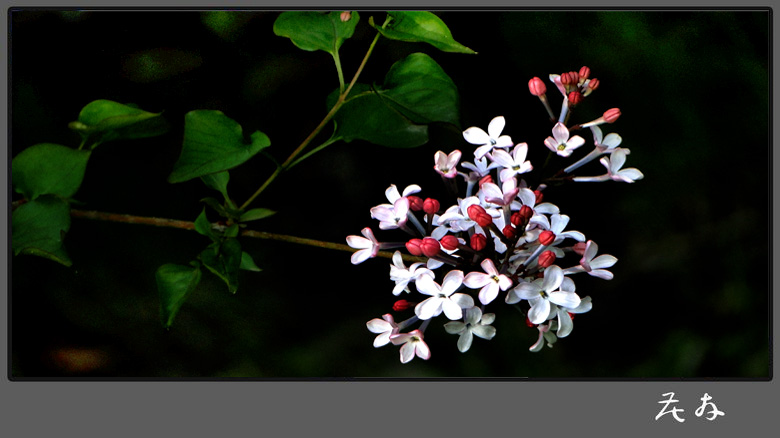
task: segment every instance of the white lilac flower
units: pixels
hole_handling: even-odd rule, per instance
[[[533,169],[531,162],[526,160],[528,149],[527,143],[521,143],[516,145],[511,154],[501,149],[497,149],[492,152],[491,157],[493,161],[503,167],[499,174],[500,179],[502,182],[517,175],[529,172]]]
[[[497,116],[489,123],[487,132],[477,127],[470,127],[463,132],[464,139],[471,144],[480,145],[474,153],[476,159],[482,158],[486,154],[495,148],[507,147],[511,147],[513,143],[510,136],[501,134],[505,126],[505,120],[503,116]]]
[[[557,317],[558,324],[557,337],[562,338],[568,336],[573,329],[573,322],[570,314],[575,314],[586,313],[592,309],[592,302],[591,297],[587,296],[582,298],[580,304],[576,307],[572,308],[568,308],[552,304],[551,307],[551,316]],[[553,312],[556,314],[553,316]]]
[[[606,153],[611,153],[622,143],[622,139],[617,133],[610,133],[604,138],[601,129],[597,126],[591,126],[590,128],[593,133],[595,149],[573,164],[564,169],[564,173],[569,173],[577,169],[583,165]]]
[[[435,163],[434,170],[445,178],[454,178],[457,174],[457,165],[461,157],[461,152],[458,150],[454,150],[448,155],[441,151],[437,151],[435,154]]]
[[[586,245],[584,253],[580,261],[580,265],[564,270],[565,274],[577,273],[582,272],[586,272],[590,275],[607,280],[611,280],[614,276],[610,271],[604,269],[612,266],[617,262],[617,258],[608,254],[604,254],[596,257],[598,250],[598,246],[594,241],[589,240]]]
[[[568,215],[553,214],[549,220],[548,220],[546,216],[538,215],[531,218],[530,222],[535,224],[545,230],[548,230],[554,233],[556,237],[554,243],[551,245],[555,245],[567,237],[581,242],[585,241],[585,237],[581,232],[572,230],[572,231],[563,232],[570,219]]]
[[[577,135],[570,137],[569,135],[569,131],[563,123],[559,122],[552,129],[553,136],[547,138],[544,142],[547,147],[558,155],[564,157],[568,157],[576,149],[584,144],[584,139]]]
[[[487,340],[492,339],[496,333],[496,329],[490,325],[495,319],[495,314],[491,313],[483,314],[479,307],[472,307],[465,310],[464,322],[458,321],[452,321],[443,325],[447,333],[460,335],[457,344],[459,351],[464,352],[468,351],[472,343],[474,335]]]
[[[511,279],[505,275],[499,273],[491,259],[486,259],[481,262],[481,266],[485,272],[471,272],[464,278],[463,283],[466,286],[473,289],[477,289],[481,288],[479,294],[479,299],[482,304],[486,305],[493,301],[497,296],[500,289],[504,291],[511,287],[512,283]]]
[[[419,277],[415,284],[419,292],[430,297],[418,304],[415,308],[415,313],[419,319],[426,320],[439,315],[443,312],[451,320],[456,320],[462,318],[462,309],[472,307],[474,304],[473,298],[467,294],[455,293],[461,286],[463,282],[463,272],[458,270],[452,270],[444,278],[441,286],[434,281],[432,277],[426,275]]]
[[[402,197],[406,197],[412,194],[417,193],[421,191],[421,186],[414,184],[408,186],[403,190],[403,194],[399,193],[397,187],[392,183],[385,192],[386,197],[391,204],[394,204],[398,199]],[[388,207],[392,207],[389,204]]]
[[[368,330],[374,333],[378,333],[378,334],[373,343],[374,347],[380,347],[390,343],[390,336],[398,333],[399,328],[391,314],[384,314],[381,319],[377,318],[371,320],[366,323]]]
[[[430,350],[423,337],[423,333],[419,330],[413,330],[411,333],[396,334],[390,335],[390,341],[395,345],[402,345],[400,352],[400,359],[402,363],[408,363],[416,356],[424,360],[428,360],[430,358],[431,354]]]
[[[635,168],[621,169],[626,160],[626,156],[630,153],[630,149],[619,148],[615,148],[610,157],[604,157],[600,159],[601,164],[607,168],[607,174],[590,177],[574,177],[573,180],[577,182],[599,182],[611,180],[622,182],[632,183],[645,177],[642,172]]]
[[[434,276],[433,272],[429,269],[425,267],[423,263],[418,262],[414,263],[408,268],[404,265],[401,252],[396,250],[392,258],[393,264],[390,265],[390,279],[396,283],[392,293],[397,296],[403,291],[410,292],[408,284],[415,281],[422,275]]]
[[[527,316],[532,324],[539,324],[547,320],[551,310],[551,303],[570,308],[576,308],[580,303],[581,299],[575,292],[563,290],[556,290],[563,284],[564,276],[561,268],[556,265],[552,265],[545,269],[543,279],[532,282],[525,282],[521,283],[510,291],[507,295],[506,300],[507,304],[514,304],[524,299],[528,301],[531,306]]]
[[[476,225],[476,222],[469,218],[467,210],[471,205],[480,204],[480,199],[476,196],[472,196],[464,199],[458,199],[458,205],[453,205],[446,210],[439,219],[440,225],[448,225],[454,232],[467,231]]]
[[[383,230],[394,229],[405,226],[408,217],[407,213],[409,210],[410,203],[407,197],[401,197],[395,201],[392,207],[386,204],[379,205],[370,209],[371,217],[380,221],[379,228]]]
[[[516,178],[509,178],[504,180],[501,189],[496,184],[488,182],[482,184],[481,192],[484,196],[484,200],[488,203],[504,206],[505,205],[511,205],[513,201],[518,194],[520,190],[517,186]]]
[[[544,346],[546,340],[548,347],[551,347],[557,340],[555,333],[553,333],[555,321],[551,321],[549,324],[545,325],[541,324],[537,325],[537,327],[539,334],[537,341],[529,349],[529,351],[534,352],[539,352]]]
[[[368,259],[376,256],[379,250],[379,244],[375,238],[371,229],[367,227],[360,232],[366,237],[362,237],[353,235],[346,237],[347,244],[351,247],[359,250],[354,253],[351,257],[351,262],[356,265]]]
[[[477,181],[483,177],[488,175],[491,169],[500,167],[499,163],[489,161],[484,155],[482,158],[476,159],[475,158],[474,163],[466,162],[461,163],[461,166],[465,168],[470,170],[473,175],[463,175],[467,180],[472,179]],[[494,151],[498,152],[499,150]]]

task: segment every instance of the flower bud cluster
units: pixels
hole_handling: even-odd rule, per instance
[[[367,328],[377,335],[373,346],[400,345],[401,362],[406,363],[417,357],[428,359],[432,353],[424,337],[430,321],[444,314],[446,333],[458,335],[457,348],[462,352],[469,350],[474,336],[491,340],[495,335],[495,313],[486,313],[486,309],[503,303],[516,307],[526,315],[528,326],[538,329],[538,339],[529,350],[537,351],[572,333],[572,315],[588,312],[592,307],[591,298],[577,292],[572,276],[581,273],[607,280],[614,278],[608,269],[618,261],[613,255],[597,255],[599,246],[580,232],[567,229],[570,219],[554,204],[543,201],[543,191],[549,187],[576,182],[618,181],[633,182],[644,177],[637,169],[621,169],[629,150],[618,147],[623,139],[613,133],[604,137],[596,124],[591,125],[594,150],[572,164],[552,175],[541,175],[526,158],[531,147],[543,151],[542,145],[558,156],[568,158],[587,142],[583,137],[570,136],[565,114],[599,86],[588,67],[549,77],[565,98],[561,116],[552,129],[552,136],[531,146],[526,142],[514,143],[509,135],[502,135],[506,122],[503,116],[493,118],[486,131],[472,126],[463,132],[464,139],[475,147],[472,162],[461,162],[462,151],[435,152],[434,168],[448,188],[456,187],[461,194],[452,199],[417,196],[423,189],[414,183],[400,192],[394,184],[384,192],[388,202],[371,208],[371,217],[379,221],[379,229],[407,235],[393,242],[378,242],[370,228],[362,230],[365,237],[349,236],[346,243],[359,250],[352,255],[352,264],[358,264],[377,255],[381,249],[406,248],[407,255],[398,250],[393,253],[390,274],[394,295],[417,293],[421,295],[415,302],[396,300],[391,309],[399,314],[414,313],[398,324],[390,313],[368,321]],[[571,172],[602,155],[600,162],[608,169],[606,174],[593,177],[574,176]],[[543,98],[547,88],[538,77],[529,81],[530,94]],[[603,124],[616,121],[615,111],[605,112]]]

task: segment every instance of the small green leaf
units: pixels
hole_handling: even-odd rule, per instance
[[[223,196],[226,201],[229,201],[229,197],[227,191],[227,185],[229,181],[229,172],[225,171],[201,176],[201,179],[207,187],[211,188],[220,192]]]
[[[295,45],[305,51],[323,50],[333,55],[337,53],[343,42],[352,36],[359,19],[359,14],[355,11],[351,12],[351,17],[347,22],[342,22],[340,17],[341,11],[336,11],[327,13],[307,11],[287,11],[280,14],[273,26],[274,33],[279,36],[290,38]]]
[[[120,139],[129,139],[142,138],[160,135],[168,131],[168,125],[163,119],[159,117],[161,113],[151,113],[132,106],[121,104],[113,101],[101,99],[91,102],[82,109],[76,122],[71,122],[70,127],[81,134],[85,139],[90,138],[95,142],[92,147],[96,146],[98,142]]]
[[[91,155],[90,151],[77,150],[56,144],[46,143],[40,143],[25,149],[12,160],[12,180],[15,191],[24,195],[26,199],[33,200],[41,195],[48,194],[58,195],[64,198],[70,198],[77,192],[83,180],[88,160]]]
[[[185,118],[184,139],[182,152],[168,180],[172,183],[183,182],[194,178],[227,170],[242,164],[257,153],[270,145],[270,139],[258,130],[251,135],[251,142],[247,145],[244,140],[242,127],[236,122],[219,111],[213,110],[195,110],[186,114]]]
[[[336,128],[332,137],[342,139],[348,142],[357,139],[365,140],[377,144],[390,147],[416,147],[428,142],[428,124],[435,122],[444,122],[459,126],[459,96],[455,84],[437,63],[427,55],[420,53],[413,53],[406,58],[395,63],[386,76],[382,87],[355,87],[358,92],[351,95],[334,117]],[[333,95],[339,92],[335,91],[328,97],[328,103],[335,102]]]
[[[424,42],[430,44],[440,50],[447,52],[451,52],[471,54],[476,54],[476,52],[454,40],[450,30],[440,18],[431,12],[423,11],[394,11],[387,13],[394,19],[384,29],[374,24],[373,17],[369,17],[369,24],[384,36],[390,39],[408,42]]]
[[[242,252],[242,255],[240,269],[250,271],[259,272],[263,270],[257,266],[254,261],[252,257],[247,252]]]
[[[11,239],[11,245],[15,255],[22,254],[36,255],[47,258],[67,266],[72,264],[63,246],[64,235],[69,229],[71,221],[69,203],[55,196],[45,195],[19,206],[12,212],[11,225],[12,234]]]
[[[239,225],[237,224],[233,224],[231,225],[225,229],[224,234],[225,237],[234,238],[232,237],[237,237],[239,233]]]
[[[269,209],[263,208],[256,208],[248,211],[242,214],[238,222],[245,222],[257,220],[265,218],[270,216],[276,213],[276,212]]]
[[[194,223],[196,232],[207,237],[208,237],[214,241],[219,241],[219,236],[213,231],[211,223],[207,219],[205,207]]]
[[[188,296],[197,286],[201,278],[201,271],[197,264],[194,266],[186,266],[174,264],[164,264],[156,272],[156,280],[158,291],[160,298],[160,314],[162,323],[165,328],[169,328],[172,324],[175,317]]]
[[[223,205],[215,198],[209,197],[200,200],[214,209],[220,216],[228,218],[229,214]]]
[[[200,254],[200,258],[203,263],[209,270],[220,278],[227,284],[228,288],[231,293],[236,293],[238,288],[238,275],[243,257],[240,244],[235,238],[228,238],[218,246],[211,246],[206,249]]]

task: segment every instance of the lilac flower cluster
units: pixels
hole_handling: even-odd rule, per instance
[[[580,232],[566,229],[570,219],[553,203],[543,201],[544,182],[532,188],[522,177],[535,169],[526,158],[530,147],[526,142],[514,143],[509,135],[503,134],[506,122],[501,115],[490,122],[486,130],[472,126],[463,132],[465,141],[475,146],[473,162],[461,162],[462,153],[459,149],[447,154],[439,150],[434,157],[434,168],[451,191],[465,184],[465,193],[444,209],[436,198],[420,198],[421,186],[411,184],[401,192],[393,184],[384,192],[388,202],[371,208],[371,217],[379,221],[379,230],[402,230],[412,238],[399,242],[378,242],[370,228],[362,229],[363,236],[350,236],[346,239],[349,246],[358,250],[351,257],[352,264],[358,264],[377,255],[381,249],[405,248],[409,255],[395,250],[390,267],[393,295],[413,294],[411,285],[420,296],[414,303],[401,298],[392,308],[398,313],[414,307],[414,316],[398,323],[390,312],[367,322],[368,331],[377,334],[373,346],[400,345],[400,362],[407,363],[416,356],[428,360],[432,353],[423,336],[431,320],[444,314],[446,332],[458,336],[457,347],[462,353],[470,349],[474,336],[489,340],[496,334],[494,313],[486,313],[486,307],[502,300],[526,314],[527,325],[538,330],[538,339],[529,349],[535,352],[570,334],[573,328],[572,316],[592,310],[591,296],[580,296],[571,277],[580,273],[607,280],[614,278],[609,270],[618,260],[610,254],[598,255],[598,245]],[[619,109],[613,107],[596,120],[567,128],[566,123],[574,108],[598,87],[598,80],[589,78],[590,70],[585,66],[580,71],[550,75],[550,80],[563,95],[563,104],[557,122],[547,100],[545,83],[536,77],[529,81],[529,91],[542,101],[554,125],[550,136],[542,142],[552,153],[568,159],[587,142],[581,136],[569,134],[573,130],[589,128],[593,137],[593,150],[553,176],[548,181],[584,182],[617,181],[631,183],[644,177],[637,168],[621,169],[630,151],[620,147],[622,138],[614,132],[604,136],[598,125],[614,122],[620,115]],[[575,176],[572,172],[599,157],[607,173],[595,176]],[[420,327],[408,331],[417,322]],[[413,262],[407,267],[403,259]]]

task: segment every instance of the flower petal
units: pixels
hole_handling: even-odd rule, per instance
[[[506,124],[504,116],[498,116],[491,120],[488,126],[488,135],[493,139],[498,139],[502,132]]]
[[[575,308],[580,305],[581,300],[579,296],[574,292],[562,291],[556,291],[548,293],[548,297],[549,301],[557,305],[568,308]]]
[[[465,330],[458,339],[457,346],[460,352],[464,352],[468,351],[471,345],[473,340],[473,336],[470,330]]]
[[[495,336],[496,332],[495,328],[489,325],[477,325],[472,327],[472,333],[477,336],[484,339],[491,339]]]
[[[470,127],[463,132],[463,136],[465,140],[469,143],[477,145],[484,145],[490,143],[490,137],[485,131],[480,128],[476,127]]]
[[[447,318],[451,320],[457,320],[462,319],[463,315],[461,307],[456,303],[449,299],[445,299],[441,301],[441,306],[444,313]]]
[[[531,323],[535,324],[539,324],[545,321],[549,315],[550,309],[550,302],[545,299],[537,299],[535,303],[533,303],[527,315]]]
[[[486,285],[480,290],[479,295],[479,299],[482,304],[486,305],[493,301],[497,296],[499,291],[499,287],[497,283],[491,281],[490,283]]]

